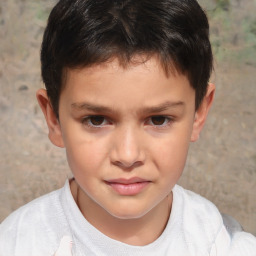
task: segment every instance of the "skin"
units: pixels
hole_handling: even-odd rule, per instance
[[[37,92],[38,101],[45,116],[49,129],[49,137],[54,145],[66,148],[67,159],[75,180],[71,184],[71,191],[82,213],[88,221],[103,233],[112,238],[133,245],[146,245],[157,239],[163,231],[168,221],[172,202],[172,189],[180,177],[183,171],[190,143],[197,140],[205,122],[208,112],[213,100],[215,88],[213,84],[209,84],[207,93],[199,109],[195,112],[195,91],[190,85],[186,76],[173,71],[167,77],[157,60],[153,57],[142,64],[132,65],[125,68],[121,67],[116,60],[107,63],[86,68],[68,70],[66,81],[60,96],[59,111],[59,121],[55,116],[45,90],[41,89]],[[141,188],[136,189],[137,181],[140,181]],[[130,183],[125,185],[119,183]]]

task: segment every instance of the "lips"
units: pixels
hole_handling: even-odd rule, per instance
[[[117,193],[124,196],[133,196],[138,194],[144,190],[151,182],[147,180],[136,177],[129,179],[125,179],[121,178],[119,179],[107,180],[106,183],[108,185]]]

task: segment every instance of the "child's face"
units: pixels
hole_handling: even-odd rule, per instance
[[[137,65],[124,69],[115,61],[107,64],[81,69],[68,71],[66,83],[60,97],[59,114],[60,125],[54,121],[55,128],[50,128],[50,137],[54,145],[65,146],[69,164],[75,178],[82,189],[90,207],[105,212],[122,219],[137,218],[143,216],[156,207],[165,199],[179,179],[184,167],[189,146],[191,140],[196,140],[203,124],[207,111],[195,112],[195,93],[188,80],[185,76],[172,73],[167,77],[155,59],[151,58],[147,63]],[[209,104],[201,104],[207,108]]]

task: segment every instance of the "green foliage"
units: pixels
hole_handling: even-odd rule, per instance
[[[243,30],[244,34],[245,42],[251,46],[256,46],[256,22],[255,18],[253,21],[250,17],[247,17],[247,18],[243,20],[242,25]]]
[[[245,63],[251,65],[256,66],[256,60],[255,56],[256,48],[256,21],[255,17],[248,12],[247,16],[245,12],[242,19],[239,15],[239,21],[238,23],[236,13],[239,11],[231,4],[231,0],[212,0],[215,4],[214,8],[211,9],[208,13],[210,20],[210,37],[215,58],[219,62],[229,63],[233,65],[239,65]]]
[[[230,6],[230,0],[215,0],[216,2],[216,8],[221,10],[228,11]]]
[[[251,22],[250,27],[250,32],[256,36],[256,18],[255,20]]]
[[[39,6],[36,14],[36,18],[43,21],[47,20],[49,13],[49,11],[43,8],[41,7],[43,6]]]

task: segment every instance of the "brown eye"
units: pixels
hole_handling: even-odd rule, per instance
[[[99,126],[104,124],[105,120],[106,119],[102,116],[91,116],[88,121],[89,121],[90,125],[95,126]]]
[[[112,125],[112,122],[107,118],[103,116],[99,115],[91,115],[86,117],[81,120],[81,123],[90,129],[96,129],[103,128],[107,126]]]
[[[153,125],[158,126],[164,125],[164,124],[168,121],[166,117],[162,116],[153,116],[152,118],[151,116],[151,121]]]

